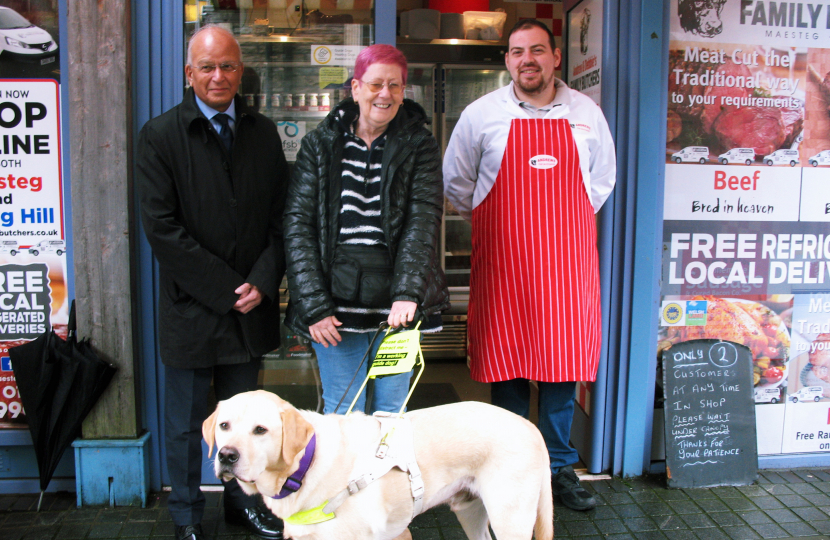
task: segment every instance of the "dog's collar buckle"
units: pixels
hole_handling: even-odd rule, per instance
[[[301,459],[299,468],[295,473],[286,480],[280,492],[271,498],[275,499],[282,499],[298,491],[302,486],[302,482],[305,476],[308,471],[316,449],[316,433],[314,433],[306,447],[304,455]]]

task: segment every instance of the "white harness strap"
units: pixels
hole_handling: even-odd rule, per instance
[[[348,482],[348,487],[332,498],[322,511],[327,514],[333,513],[344,501],[349,495],[353,495],[390,471],[394,466],[409,474],[412,497],[414,501],[413,518],[422,512],[425,487],[415,456],[413,432],[410,420],[405,416],[401,418],[395,413],[377,412],[373,415],[381,422],[381,433],[376,452],[369,464],[369,471]]]

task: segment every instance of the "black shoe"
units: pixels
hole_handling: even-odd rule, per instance
[[[250,532],[259,537],[269,540],[283,540],[283,522],[269,511],[258,506],[255,506],[250,508],[236,509],[225,508],[225,521],[231,524],[245,526]]]
[[[176,526],[175,530],[176,540],[206,540],[200,524],[194,524],[196,525]]]
[[[560,469],[558,473],[554,475],[552,483],[553,494],[558,495],[564,505],[571,509],[579,511],[586,511],[596,507],[596,500],[589,492],[582,487],[576,474],[571,466],[567,466]]]

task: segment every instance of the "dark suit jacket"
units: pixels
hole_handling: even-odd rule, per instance
[[[228,155],[216,132],[198,108],[193,90],[188,89],[181,104],[146,123],[140,134],[136,167],[136,182],[145,232],[160,267],[158,318],[162,363],[177,368],[200,368],[222,363],[240,363],[273,350],[279,345],[279,286],[285,270],[281,222],[288,176],[288,167],[276,127],[270,119],[249,109],[237,95],[235,104],[237,119],[232,155]],[[264,296],[263,302],[244,316],[231,308],[239,297],[233,290],[246,282],[258,287]]]

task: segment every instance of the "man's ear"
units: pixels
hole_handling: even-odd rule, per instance
[[[206,441],[209,447],[209,452],[208,457],[211,457],[215,439],[215,428],[218,411],[218,407],[203,423],[202,430],[204,440]]]

